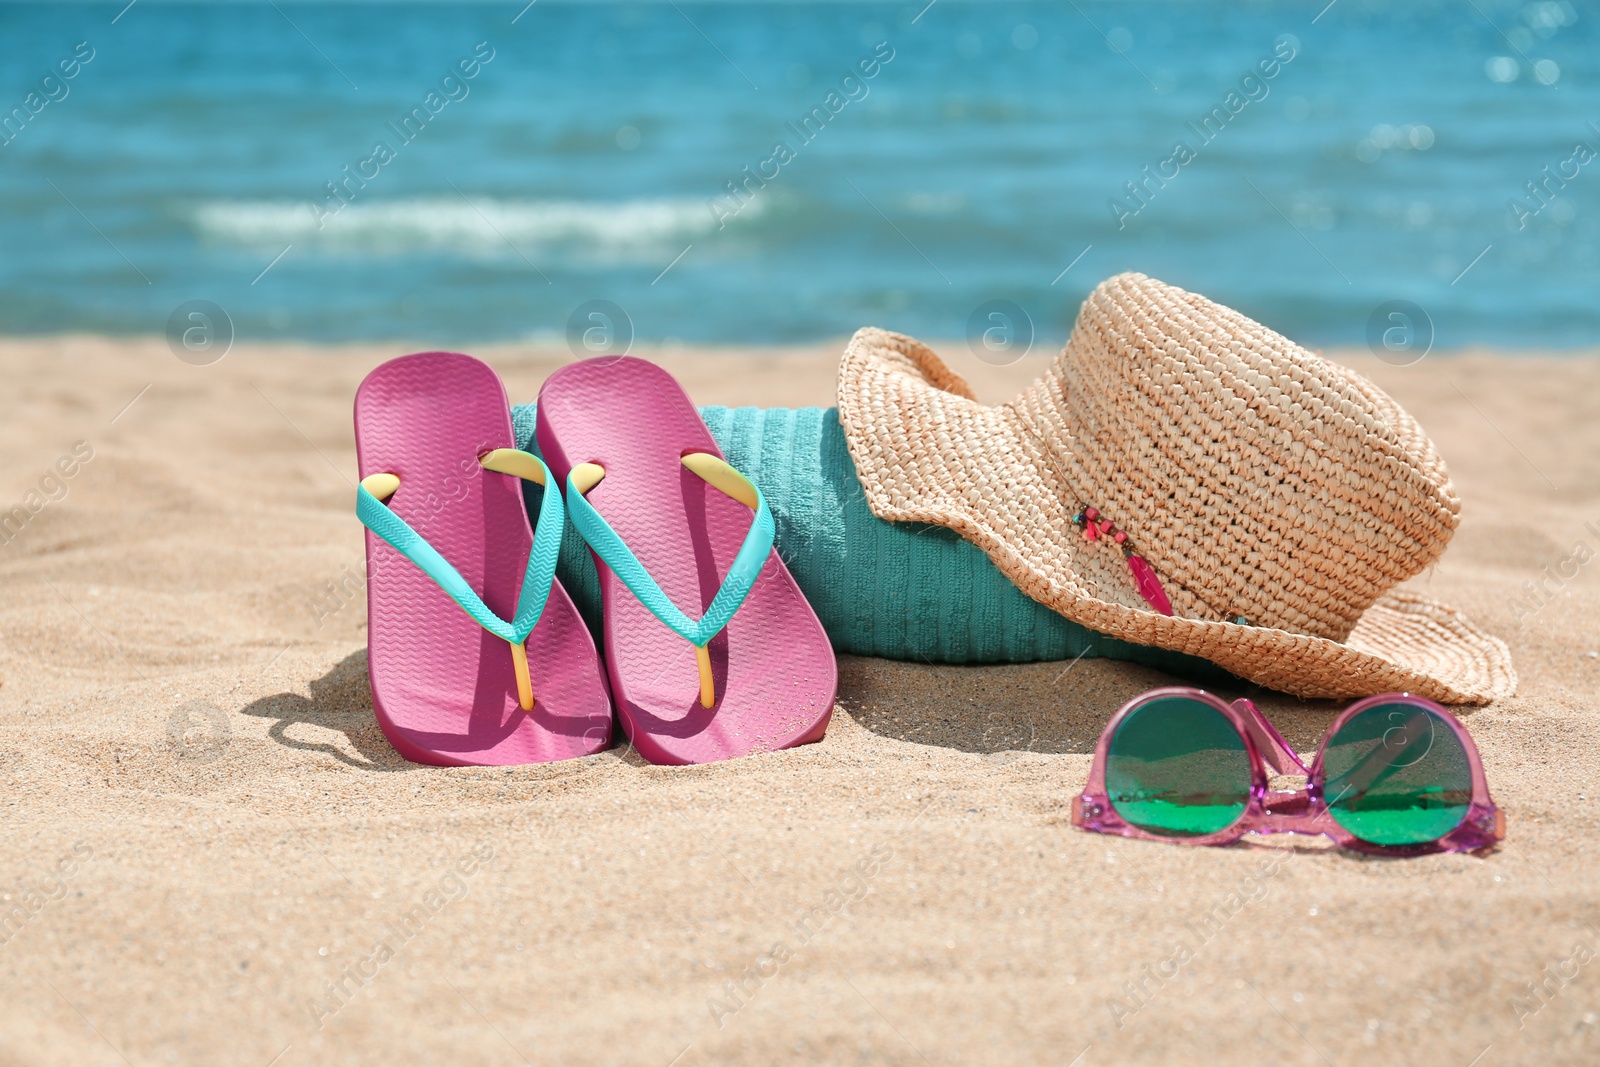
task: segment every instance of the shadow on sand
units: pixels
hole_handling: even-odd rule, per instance
[[[857,722],[874,733],[899,740],[983,754],[1021,751],[1055,754],[1092,754],[1109,719],[1127,701],[1152,688],[1179,684],[1204,688],[1227,700],[1250,697],[1300,752],[1314,751],[1327,725],[1348,702],[1304,701],[1234,680],[1232,685],[1183,678],[1125,661],[1101,659],[1009,665],[971,666],[939,665],[841,656],[839,662],[839,703]]]
[[[1132,663],[1106,659],[986,666],[932,665],[850,656],[840,656],[838,705],[867,730],[888,738],[982,754],[1028,751],[1043,754],[1092,754],[1107,721],[1123,703],[1153,687],[1195,684],[1229,700],[1245,695],[1255,701],[1298,751],[1310,755],[1320,741],[1324,729],[1348,702],[1306,701],[1254,687],[1184,679]],[[310,698],[286,691],[261,698],[240,709],[243,714],[274,720],[267,735],[279,744],[299,751],[324,753],[351,767],[376,773],[417,769],[393,750],[375,719],[367,674],[367,652],[363,649],[351,653],[310,685]],[[292,734],[299,723],[344,733],[353,752],[331,743],[298,740]],[[619,729],[611,754],[627,763],[646,766]]]
[[[310,682],[310,698],[286,691],[258,699],[241,709],[242,714],[275,720],[267,735],[278,744],[300,751],[324,753],[349,766],[366,771],[395,772],[418,768],[397,754],[386,739],[375,718],[368,679],[366,649],[349,654],[321,677]],[[355,758],[339,746],[324,742],[300,741],[291,736],[292,728],[301,723],[343,733],[356,754]]]

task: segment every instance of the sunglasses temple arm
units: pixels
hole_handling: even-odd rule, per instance
[[[1249,699],[1242,698],[1233,702],[1233,707],[1241,713],[1251,737],[1264,760],[1281,775],[1300,775],[1309,774],[1308,769],[1285,740]]]

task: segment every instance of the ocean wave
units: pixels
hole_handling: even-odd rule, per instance
[[[705,201],[683,199],[649,199],[618,201],[465,199],[458,197],[348,203],[336,213],[321,215],[306,202],[262,201],[214,201],[199,206],[193,220],[202,237],[227,243],[272,248],[293,244],[350,254],[391,254],[411,252],[454,252],[476,258],[563,247],[611,261],[657,257],[663,248],[717,230],[718,222]],[[741,212],[739,219],[761,214],[761,203],[755,200]]]

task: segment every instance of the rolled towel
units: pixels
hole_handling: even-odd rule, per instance
[[[1225,682],[1232,677],[1206,661],[1172,651],[1132,644],[1087,629],[1026,596],[975,546],[944,527],[879,520],[868,508],[834,408],[707,407],[699,410],[728,462],[760,487],[776,522],[775,546],[825,628],[836,652],[933,663],[1016,663],[1098,657],[1131,661],[1190,678]],[[594,632],[599,633],[599,587],[590,555],[575,531],[568,528],[563,539],[558,575]],[[511,409],[518,448],[537,454],[535,404]],[[536,514],[542,488],[526,482],[524,490],[531,513]]]

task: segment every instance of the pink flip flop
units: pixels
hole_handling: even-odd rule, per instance
[[[610,744],[611,711],[593,640],[554,571],[565,516],[559,485],[539,458],[515,449],[506,393],[494,370],[467,355],[431,351],[395,359],[373,370],[357,390],[354,429],[362,480],[357,496],[357,514],[368,528],[369,672],[376,718],[397,752],[413,762],[440,765],[512,765],[565,759],[600,751]],[[530,530],[520,479],[545,484],[537,531]]]
[[[607,666],[623,727],[640,754],[656,764],[704,763],[799,745],[822,738],[830,717],[837,683],[834,652],[820,623],[772,546],[773,520],[757,488],[725,462],[707,427],[677,382],[659,366],[628,357],[604,357],[569,365],[552,374],[538,395],[538,447],[565,488],[569,516],[594,553],[601,586]]]

